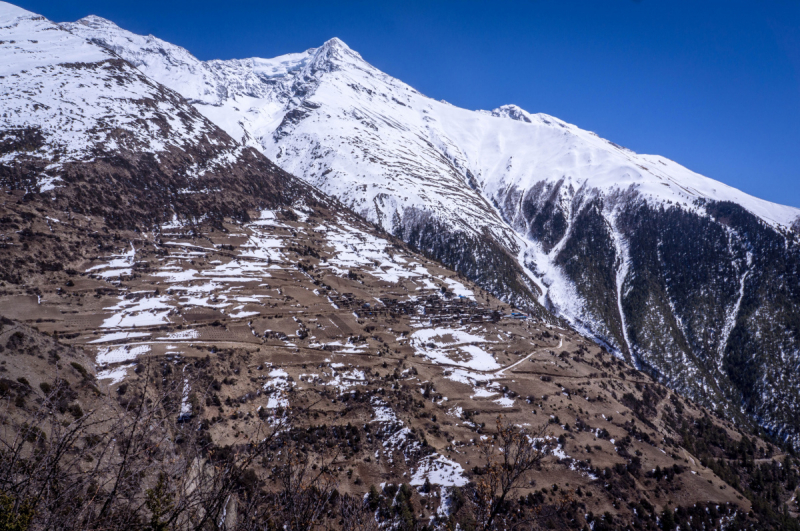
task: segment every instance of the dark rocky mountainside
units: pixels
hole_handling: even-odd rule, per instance
[[[674,205],[654,206],[635,194],[623,200],[599,196],[577,197],[565,208],[558,202],[559,189],[527,195],[518,212],[509,200],[503,207],[508,218],[521,217],[532,237],[542,242],[545,252],[553,252],[553,259],[573,285],[594,320],[591,326],[600,339],[623,352],[628,360],[680,392],[733,420],[748,415],[775,435],[796,445],[800,442],[797,422],[800,397],[796,383],[800,333],[796,301],[800,295],[800,235],[792,230],[770,225],[735,202],[697,201],[697,212]]]

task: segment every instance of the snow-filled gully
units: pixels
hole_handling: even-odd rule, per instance
[[[752,255],[748,250],[746,261],[746,268],[740,279],[737,299],[731,308],[726,317],[725,323],[722,330],[720,342],[718,348],[718,359],[717,363],[719,372],[723,372],[723,360],[725,348],[727,346],[728,340],[736,322],[744,295],[745,285],[747,278],[752,271]]]
[[[620,263],[617,268],[616,277],[616,285],[617,303],[621,329],[624,341],[629,353],[635,364],[636,362],[628,335],[627,326],[622,302],[623,298],[623,285],[629,271],[630,261],[627,245],[621,236],[614,227],[614,219],[609,220],[609,226],[615,248],[615,254]]]

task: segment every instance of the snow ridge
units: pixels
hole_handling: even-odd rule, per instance
[[[214,125],[198,116],[189,116],[178,105],[179,98],[164,97],[163,89],[105,49],[65,30],[44,18],[3,3],[0,10],[0,18],[4,39],[0,47],[0,74],[4,79],[0,105],[4,109],[3,128],[12,131],[40,131],[45,140],[38,149],[10,150],[0,161],[6,164],[20,157],[58,162],[47,169],[52,172],[66,162],[94,160],[98,145],[113,152],[121,149],[140,150],[156,153],[167,150],[170,145],[181,146],[194,145],[215,129]],[[57,179],[44,173],[39,178],[44,191],[57,187]]]
[[[565,179],[568,184],[604,195],[633,189],[648,201],[660,204],[670,202],[695,211],[698,198],[736,202],[774,226],[790,227],[800,215],[800,210],[763,201],[693,172],[658,155],[640,155],[546,114],[532,114],[512,104],[489,111],[470,111],[431,99],[369,65],[359,54],[335,37],[314,50],[267,59],[199,61],[184,49],[151,36],[138,36],[96,16],[62,26],[114,51],[158,81],[174,89],[196,103],[197,108],[233,136],[254,145],[283,167],[331,193],[387,230],[419,208],[436,214],[462,230],[488,231],[512,246],[510,228],[484,205],[486,199],[498,201],[508,189],[527,190],[539,183]],[[472,177],[479,190],[463,186]]]

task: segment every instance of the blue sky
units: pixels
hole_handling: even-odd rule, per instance
[[[369,62],[432,97],[471,109],[489,109],[512,102],[531,112],[546,112],[642,153],[659,153],[703,174],[769,200],[800,208],[800,1],[631,0],[423,1],[271,1],[21,0],[17,4],[56,21],[72,21],[89,14],[101,15],[136,33],[150,33],[186,48],[201,59],[273,56],[317,46],[336,35]]]

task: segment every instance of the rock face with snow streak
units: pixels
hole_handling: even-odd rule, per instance
[[[799,210],[762,201],[693,172],[663,157],[637,154],[563,121],[508,105],[492,111],[470,111],[428,98],[370,65],[337,38],[319,48],[275,58],[201,62],[181,48],[152,37],[134,35],[105,20],[91,16],[66,27],[120,54],[145,72],[191,99],[199,110],[238,139],[261,150],[283,168],[306,179],[416,247],[440,259],[511,301],[529,301],[534,297],[558,315],[685,393],[733,417],[747,413],[778,435],[800,443],[800,398],[795,373],[800,357],[800,324],[794,307],[800,300]]]

